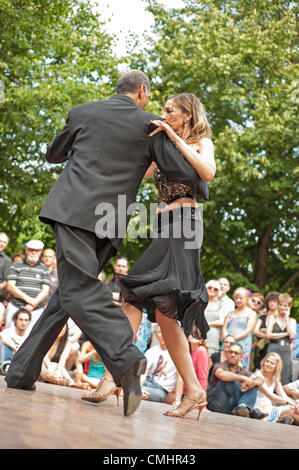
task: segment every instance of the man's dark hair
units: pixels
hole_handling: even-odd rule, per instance
[[[26,313],[29,317],[29,319],[30,321],[32,317],[31,312],[30,312],[27,310],[23,308],[21,308],[15,312],[12,318],[15,323],[18,318],[18,316],[22,313]]]
[[[122,74],[117,83],[117,94],[134,93],[139,89],[141,85],[145,84],[148,92],[150,91],[150,83],[149,79],[145,73],[141,71],[137,70],[132,70]]]
[[[229,349],[230,351],[230,348],[234,346],[238,346],[240,348],[241,352],[244,352],[243,348],[241,344],[237,342],[233,342],[235,343],[230,344]]]

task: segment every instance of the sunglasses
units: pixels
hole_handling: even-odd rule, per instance
[[[242,353],[235,351],[228,351],[229,354],[235,355],[239,355]]]
[[[219,289],[215,287],[210,286],[206,288],[211,290],[215,291],[218,291]]]
[[[252,302],[257,303],[261,305],[262,305],[262,302],[258,299],[253,298],[252,301]]]

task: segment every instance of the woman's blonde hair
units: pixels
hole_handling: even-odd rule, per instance
[[[190,121],[191,129],[190,136],[186,140],[189,144],[199,142],[202,138],[206,137],[210,138],[212,134],[211,130],[206,114],[204,105],[201,102],[194,94],[190,93],[181,93],[179,94],[173,95],[168,98],[174,100],[176,104],[180,109],[183,113],[192,115]]]
[[[278,303],[286,303],[290,308],[292,307],[293,299],[289,294],[285,293],[281,293],[278,297]]]
[[[280,382],[281,380],[281,373],[283,365],[281,357],[278,353],[272,352],[271,352],[267,354],[261,362],[261,371],[263,371],[264,365],[264,364],[269,357],[272,356],[276,361],[276,368],[274,374],[276,387]]]

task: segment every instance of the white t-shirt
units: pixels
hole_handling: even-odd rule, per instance
[[[258,389],[256,401],[254,407],[255,408],[257,408],[264,413],[270,413],[272,407],[272,403],[271,399],[266,396],[263,392]],[[274,393],[275,389],[275,378],[273,378],[272,384],[268,385],[267,386],[266,382],[263,383],[263,387],[270,393]],[[262,377],[264,380],[264,377],[260,371],[258,371],[251,376],[255,376]]]
[[[150,348],[145,352],[145,356],[148,362],[147,366],[148,368],[147,375],[150,376],[161,386],[168,392],[172,391],[174,389],[176,382],[176,369],[174,364],[169,354],[168,350],[162,350],[159,344]]]
[[[233,300],[226,295],[220,300],[220,305],[222,312],[223,315],[225,316],[229,313],[235,310],[235,304]]]
[[[28,329],[26,330],[24,335],[22,336],[21,336],[17,334],[14,326],[12,326],[12,327],[4,329],[1,334],[2,343],[5,344],[9,343],[9,344],[13,343],[15,346],[19,346],[20,347],[27,337],[29,332],[28,333]]]

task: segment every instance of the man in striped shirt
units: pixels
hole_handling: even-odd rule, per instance
[[[26,245],[25,251],[26,255],[25,259],[21,261],[12,264],[7,279],[7,289],[11,295],[7,310],[5,326],[7,328],[12,326],[12,319],[14,312],[21,307],[31,312],[32,318],[29,328],[31,330],[34,324],[38,319],[43,311],[46,304],[46,300],[49,293],[50,279],[50,274],[49,270],[40,260],[41,253],[44,245],[40,240],[30,240]]]

